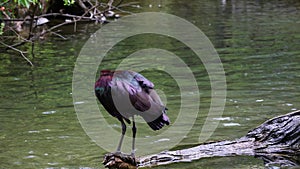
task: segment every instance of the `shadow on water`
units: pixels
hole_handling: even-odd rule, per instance
[[[195,1],[191,2],[162,0],[162,6],[158,7],[156,2],[148,0],[141,3],[141,8],[133,10],[138,12],[149,11],[160,11],[170,13],[186,19],[201,29],[208,37],[214,45],[222,61],[225,71],[228,90],[226,105],[223,117],[215,120],[220,121],[219,126],[209,140],[228,140],[241,137],[265,120],[284,113],[299,109],[300,93],[300,80],[299,76],[300,64],[300,2],[291,0],[279,1],[237,1],[231,0]],[[57,37],[49,37],[46,41],[35,44],[35,56],[32,60],[36,67],[30,68],[18,55],[10,53],[1,53],[0,68],[0,155],[1,161],[0,168],[55,168],[59,167],[74,168],[86,167],[95,168],[101,167],[101,157],[107,152],[95,144],[85,133],[78,122],[73,106],[72,93],[72,75],[75,61],[85,41],[99,28],[92,24],[80,25],[77,33],[72,34],[73,26],[62,28],[69,40],[63,40]],[[196,76],[200,91],[201,101],[200,113],[193,128],[179,146],[198,143],[199,134],[210,105],[211,93],[209,81],[204,67],[188,48],[176,40],[159,36],[140,35],[131,38],[135,41],[126,41],[115,47],[102,63],[107,68],[115,67],[124,56],[137,49],[156,47],[168,50],[175,53],[189,63]],[[196,161],[192,163],[174,164],[160,168],[265,168],[262,160],[248,157],[227,157],[225,158],[213,158]],[[172,111],[177,112],[179,105],[179,91],[172,90],[174,86],[172,79],[164,81],[166,76],[159,76],[153,72],[145,72],[150,80],[154,81],[167,97],[168,101],[169,114],[173,120]],[[105,115],[105,117],[116,130],[120,130],[118,122]],[[140,127],[138,137],[147,137],[143,134],[150,129],[144,127]],[[23,50],[30,51],[30,46],[24,46]],[[273,157],[263,157],[271,161]],[[295,157],[295,161],[299,161],[299,157]]]

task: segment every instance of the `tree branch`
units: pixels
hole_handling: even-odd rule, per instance
[[[263,159],[266,165],[274,164],[282,166],[299,166],[300,162],[299,157],[300,153],[299,149],[300,145],[300,110],[271,119],[265,122],[256,128],[252,130],[244,137],[231,141],[224,141],[201,144],[197,146],[185,149],[172,151],[165,151],[158,154],[149,155],[132,160],[131,156],[126,154],[114,154],[110,153],[105,156],[103,164],[109,168],[125,169],[127,167],[136,168],[157,166],[180,162],[189,162],[203,158],[212,157],[237,156],[240,155],[252,156]]]
[[[24,52],[18,49],[6,44],[1,41],[0,42],[0,43],[8,48],[9,48],[20,53],[21,56],[32,66],[33,66],[33,64],[25,55],[26,52]]]

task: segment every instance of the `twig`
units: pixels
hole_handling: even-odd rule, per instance
[[[64,22],[60,24],[54,26],[50,28],[41,34],[39,35],[41,36],[55,29],[64,25],[65,25],[78,22],[79,21],[83,18],[87,18],[85,17],[84,17],[87,13],[97,7],[98,6],[94,6],[90,8],[86,11],[85,12],[83,15],[80,16],[72,15],[77,17],[73,17],[73,18],[74,20],[69,22]],[[91,20],[97,20],[95,19],[94,19],[87,17]],[[76,19],[74,19],[74,18],[78,18]]]
[[[124,0],[120,0],[118,4],[115,5],[115,7],[119,7],[119,5],[121,5],[123,1]]]
[[[67,38],[58,33],[51,31],[51,33],[65,40],[67,40]]]
[[[73,31],[76,32],[77,32],[77,22],[74,22],[74,26]]]
[[[71,22],[67,21],[69,22],[64,21],[66,22],[61,23],[50,28],[40,35],[44,35],[44,34],[49,32],[55,29],[64,25],[70,24],[75,22],[73,21],[69,21]]]
[[[14,28],[13,30],[13,28],[9,26],[9,29],[19,37],[24,41],[27,42],[33,42],[29,40],[28,40],[23,37],[17,32],[16,32]],[[15,47],[14,45],[13,47]]]
[[[53,16],[62,16],[72,18],[80,18],[90,20],[96,20],[94,19],[89,17],[74,15],[70,14],[54,13],[47,13],[49,14],[44,14],[37,16],[34,17],[34,19],[37,19],[42,17]],[[24,18],[26,19],[20,18],[12,18],[10,19],[6,18],[1,19],[4,21],[27,21],[32,19],[30,18]]]
[[[36,3],[34,6],[34,9],[30,17],[31,18],[30,21],[29,34],[27,38],[27,40],[30,40],[33,35],[33,33],[35,29],[34,24],[34,19],[35,21],[34,17],[37,10],[38,6]]]
[[[98,1],[96,1],[95,5],[93,4],[89,1],[87,1],[92,7],[88,9],[87,8],[87,12],[89,12],[93,10],[94,10],[93,16],[95,13],[100,13],[102,12],[98,9],[96,8],[99,7]]]
[[[74,30],[76,31],[76,26],[78,21],[99,21],[100,17],[106,12],[114,9],[118,10],[122,12],[130,13],[130,12],[122,10],[120,8],[134,4],[138,3],[139,2],[134,2],[123,4],[122,5],[123,0],[120,0],[116,6],[112,5],[114,1],[113,0],[109,0],[109,2],[104,4],[105,3],[95,3],[95,5],[88,1],[92,6],[93,7],[85,8],[84,7],[85,13],[81,16],[69,14],[56,13],[44,14],[38,16],[34,16],[37,6],[35,6],[34,12],[33,12],[31,17],[29,18],[20,19],[8,18],[4,18],[1,20],[6,21],[26,21],[30,20],[30,28],[29,35],[26,39],[21,36],[15,31],[12,29],[14,33],[18,36],[22,38],[22,41],[12,45],[4,45],[7,46],[7,49],[16,49],[16,47],[20,46],[27,42],[31,42],[38,36],[42,36],[46,34],[47,33],[51,32],[55,35],[60,37],[64,39],[67,39],[61,35],[54,32],[53,31],[53,30],[65,25],[70,24],[75,24]],[[33,26],[33,21],[39,19],[37,18],[46,17],[48,16],[62,16],[72,18],[73,20],[68,22],[64,22],[60,24],[54,26],[43,32],[38,35],[33,36],[33,33],[35,29]],[[107,9],[102,12],[97,8],[101,6]],[[94,12],[92,16],[88,17],[86,15],[92,11],[94,10]],[[23,56],[25,56],[22,51],[22,56],[27,60],[29,59]],[[21,51],[15,50],[19,52]]]
[[[112,10],[111,9],[113,5],[112,5],[114,1],[115,0],[109,0],[108,4],[107,2],[108,8],[108,10]]]
[[[9,48],[20,53],[23,58],[32,66],[34,66],[32,62],[23,54],[27,52],[24,52],[12,46],[6,44],[1,41],[0,42],[0,43],[8,48]]]
[[[130,5],[138,4],[138,2],[129,2],[131,3],[121,4],[120,3],[115,6],[113,6],[112,5],[111,10],[115,10],[115,9],[122,12],[132,14],[134,13],[120,9],[123,7],[132,6]],[[110,10],[107,9],[103,12],[106,12]]]

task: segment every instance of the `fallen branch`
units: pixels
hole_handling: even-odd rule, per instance
[[[130,155],[124,154],[114,154],[110,153],[105,156],[103,164],[110,169],[114,168],[121,169],[147,167],[170,164],[180,162],[189,162],[203,158],[212,157],[236,156],[241,155],[252,156],[263,159],[266,165],[295,166],[300,166],[300,161],[299,159],[300,153],[299,149],[300,145],[300,111],[296,111],[291,113],[274,118],[267,121],[251,131],[245,136],[236,140],[230,141],[225,141],[206,143],[190,148],[173,151],[166,151],[156,154],[137,158],[136,161],[132,159]]]

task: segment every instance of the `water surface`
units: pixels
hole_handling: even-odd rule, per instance
[[[223,118],[214,120],[220,120],[218,127],[209,140],[218,140],[233,139],[243,136],[251,129],[272,117],[299,109],[300,93],[300,80],[299,76],[300,64],[300,3],[296,1],[223,1],[216,0],[187,2],[183,1],[147,1],[140,3],[141,8],[127,8],[136,12],[151,11],[158,11],[165,12],[179,16],[193,23],[207,35],[218,52],[223,64],[226,75],[227,87],[227,98]],[[50,37],[46,40],[36,44],[34,50],[34,56],[29,56],[35,66],[31,67],[18,55],[10,52],[1,54],[0,67],[0,142],[1,146],[0,153],[1,162],[0,168],[79,168],[83,167],[96,168],[103,168],[101,163],[103,155],[107,152],[98,146],[86,135],[77,119],[73,104],[72,93],[72,80],[74,64],[84,42],[98,29],[99,25],[90,24],[79,26],[77,33],[72,33],[73,26],[63,28],[68,40],[62,40],[57,37]],[[174,53],[182,58],[188,64],[195,74],[200,93],[200,112],[195,124],[187,136],[179,145],[185,145],[198,143],[199,134],[210,106],[211,92],[208,75],[202,63],[186,46],[172,38],[155,35],[140,35],[125,40],[112,49],[102,63],[101,68],[115,68],[129,53],[150,47],[164,49]],[[156,168],[264,168],[263,161],[250,157],[228,157],[220,158],[202,159],[192,163],[175,164]],[[174,120],[179,110],[180,96],[178,88],[173,79],[163,72],[150,70],[144,72],[145,76],[154,82],[157,88],[165,93],[168,104],[170,119]],[[138,137],[146,137],[149,132],[154,135],[146,125],[140,125]],[[116,130],[120,130],[119,123],[108,115],[105,117]],[[24,46],[22,50],[30,50],[30,46]]]

